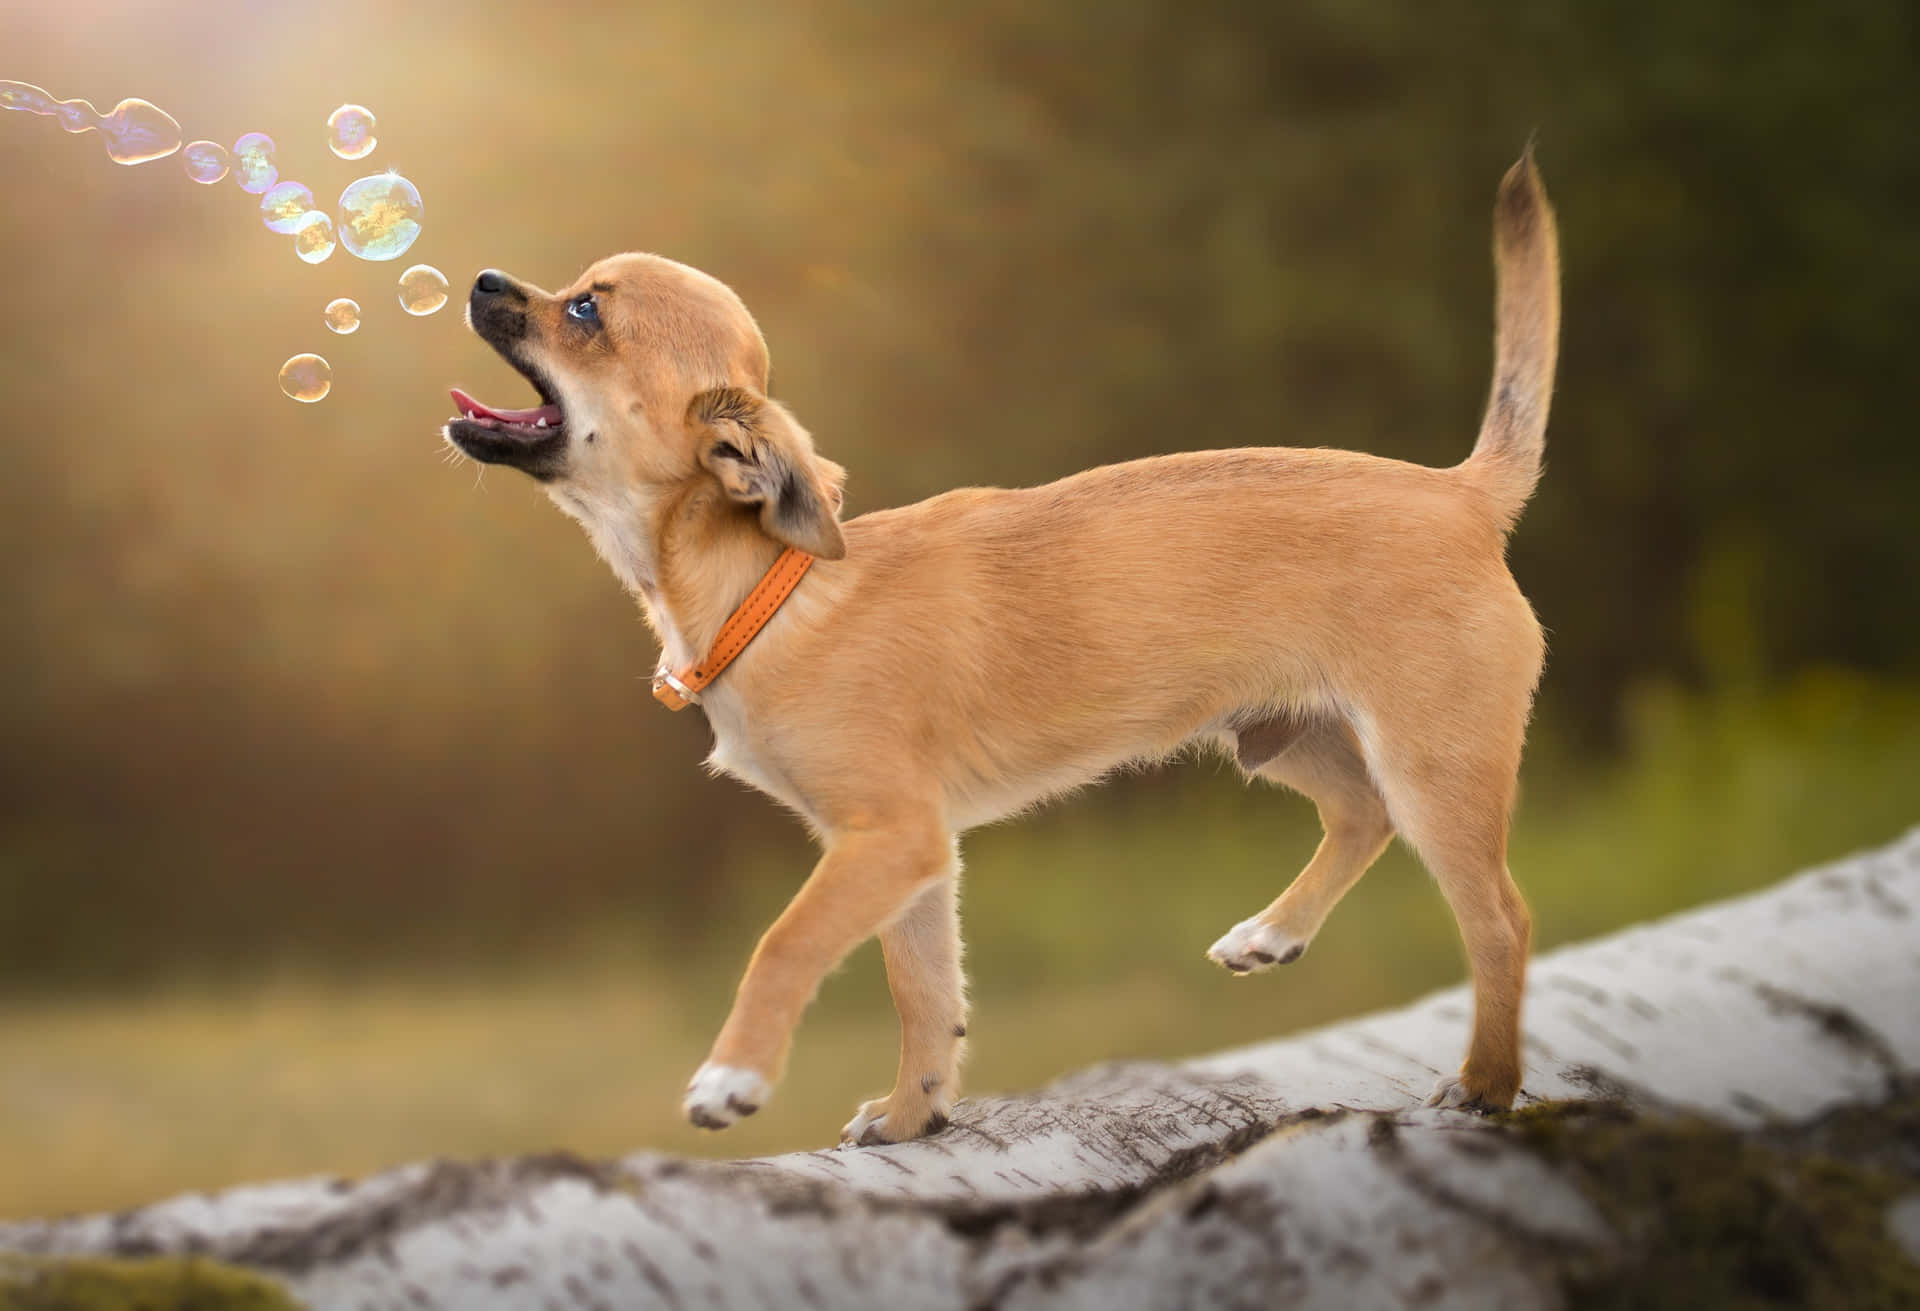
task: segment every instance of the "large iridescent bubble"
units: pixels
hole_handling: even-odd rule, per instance
[[[392,260],[405,253],[419,236],[425,211],[419,192],[412,183],[398,173],[390,171],[364,177],[347,186],[339,199],[338,226],[341,243],[354,256],[371,261]]]

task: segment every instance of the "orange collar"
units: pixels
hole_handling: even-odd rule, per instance
[[[789,597],[816,557],[795,547],[787,547],[723,626],[703,659],[676,672],[663,667],[654,676],[652,689],[655,699],[676,712],[700,701],[700,694],[746,647]]]

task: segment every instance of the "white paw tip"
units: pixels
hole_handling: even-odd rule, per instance
[[[872,1108],[874,1104],[863,1105],[853,1118],[843,1128],[840,1142],[844,1145],[859,1145],[870,1130],[877,1130],[885,1124],[885,1113],[878,1113]]]
[[[1208,950],[1208,957],[1236,974],[1256,973],[1297,960],[1305,950],[1307,943],[1283,935],[1276,929],[1257,920],[1246,920],[1235,926]]]
[[[841,1141],[842,1146],[874,1146],[887,1145],[913,1138],[943,1131],[951,1124],[951,1104],[942,1098],[929,1105],[926,1119],[917,1132],[895,1135],[888,1132],[889,1115],[884,1110],[888,1099],[878,1099],[862,1105],[856,1115],[842,1130]]]
[[[682,1106],[688,1120],[697,1127],[716,1130],[725,1128],[760,1109],[772,1090],[766,1079],[753,1070],[709,1063],[699,1068],[689,1086]]]
[[[1500,1108],[1483,1101],[1470,1092],[1458,1074],[1444,1076],[1436,1082],[1426,1100],[1426,1106],[1444,1109],[1453,1109],[1483,1114]]]

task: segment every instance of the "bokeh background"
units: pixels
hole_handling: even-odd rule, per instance
[[[109,1206],[271,1174],[365,1170],[418,1156],[527,1150],[745,1152],[818,1145],[893,1072],[893,1022],[871,946],[826,987],[769,1110],[723,1138],[697,1136],[675,1110],[751,945],[813,859],[799,828],[753,792],[701,770],[705,725],[650,702],[651,635],[578,533],[517,475],[443,464],[436,434],[454,381],[507,405],[530,391],[460,326],[459,290],[487,264],[554,286],[611,250],[650,248],[708,269],[741,291],[772,341],[777,391],[851,474],[851,513],[970,483],[1031,484],[1098,462],[1191,447],[1322,443],[1450,464],[1470,447],[1490,366],[1489,198],[1530,132],[1562,218],[1567,321],[1546,480],[1511,549],[1553,642],[1512,858],[1546,946],[1752,887],[1920,820],[1920,486],[1909,357],[1920,299],[1920,12],[1900,0],[1841,0],[1762,14],[1730,0],[1248,4],[1216,0],[572,4],[64,2],[0,14],[0,74],[98,103],[151,98],[197,137],[275,136],[281,171],[327,198],[373,167],[399,166],[426,196],[426,234],[400,264],[300,264],[235,185],[193,186],[175,158],[127,169],[46,119],[0,114],[0,441],[0,1216]],[[1274,896],[1313,848],[1312,808],[1208,763],[1148,772],[968,840],[965,904],[975,991],[973,1088],[1027,1086],[1101,1058],[1195,1054],[1410,997],[1464,975],[1449,916],[1416,863],[1397,849],[1351,896],[1302,963],[1261,981],[1231,981],[1201,957],[1215,935]],[[346,100],[378,113],[380,149],[357,166],[326,153],[324,119]],[[393,279],[415,259],[446,270],[457,302],[426,320],[399,311]],[[312,349],[334,363],[333,395],[297,406],[275,386],[282,359]],[[327,334],[320,308],[346,294],[366,310],[357,336]]]

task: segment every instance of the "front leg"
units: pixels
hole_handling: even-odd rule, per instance
[[[888,979],[901,1024],[901,1054],[895,1087],[888,1097],[864,1103],[842,1133],[843,1142],[865,1145],[902,1141],[944,1128],[955,1096],[967,1018],[957,901],[957,861],[942,878],[921,893],[880,935]]]
[[[953,841],[933,807],[890,811],[885,818],[851,824],[835,832],[814,872],[759,943],[737,991],[734,1004],[706,1062],[694,1076],[683,1105],[688,1119],[697,1126],[719,1130],[760,1109],[784,1069],[793,1031],[823,978],[851,951],[900,914],[916,896],[950,869]]]

